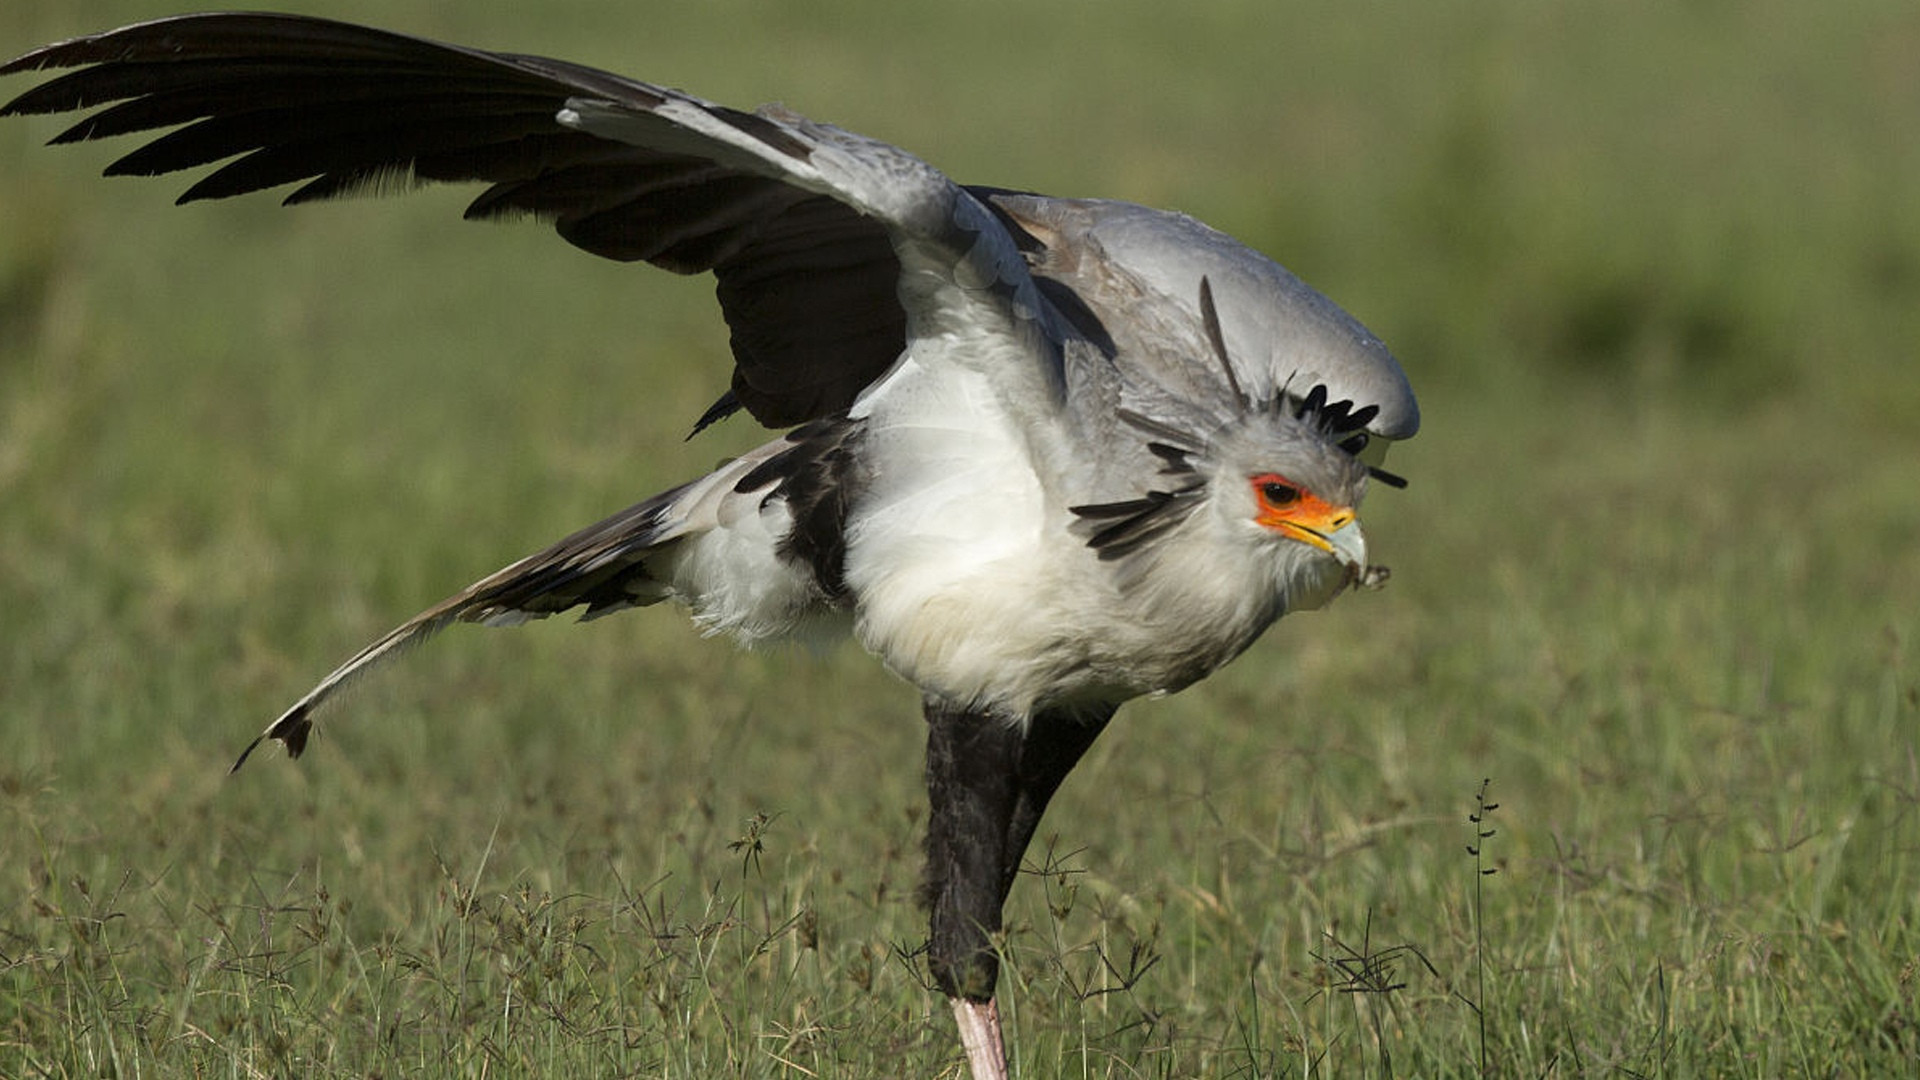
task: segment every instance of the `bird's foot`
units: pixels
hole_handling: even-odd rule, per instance
[[[993,999],[978,1003],[959,996],[951,1001],[954,1014],[973,1080],[1008,1080],[997,1005]]]

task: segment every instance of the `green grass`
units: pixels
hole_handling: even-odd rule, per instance
[[[964,179],[1181,207],[1273,253],[1381,332],[1416,380],[1428,427],[1393,456],[1412,489],[1377,492],[1365,515],[1391,586],[1284,623],[1236,666],[1180,697],[1130,706],[1057,799],[1009,910],[1005,1004],[1018,1076],[1920,1076],[1920,660],[1920,368],[1920,19],[1907,4],[1090,4],[540,5],[496,13],[351,1],[323,10],[469,43],[580,58],[745,105],[769,98],[904,143]],[[539,229],[461,226],[457,192],[280,212],[269,198],[172,210],[181,182],[97,181],[100,150],[41,150],[52,123],[0,124],[0,1036],[0,1076],[956,1076],[949,1018],[917,964],[921,737],[913,692],[853,649],[738,655],[659,610],[593,624],[453,633],[367,683],[297,766],[270,755],[229,780],[224,767],[264,722],[364,639],[469,580],[752,442],[745,424],[683,444],[685,425],[724,383],[725,339],[706,284],[584,258]],[[0,52],[157,13],[145,5],[22,2],[0,11]]]

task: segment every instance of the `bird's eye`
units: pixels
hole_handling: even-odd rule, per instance
[[[1254,478],[1253,482],[1263,503],[1272,508],[1284,507],[1294,503],[1301,498],[1301,490],[1279,477],[1267,475]]]

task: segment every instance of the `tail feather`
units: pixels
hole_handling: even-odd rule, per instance
[[[646,560],[687,533],[684,519],[674,512],[681,497],[697,485],[690,484],[665,492],[565,538],[545,550],[515,562],[413,617],[355,654],[289,708],[248,745],[229,771],[237,771],[262,742],[271,739],[284,743],[291,758],[303,753],[318,709],[370,668],[423,641],[456,621],[508,626],[586,605],[585,619],[624,608],[657,602],[669,595],[666,586],[648,575]]]
[[[237,772],[261,743],[271,738],[282,742],[291,758],[298,758],[303,753],[314,722],[314,714],[327,700],[377,663],[410,646],[419,644],[461,616],[452,608],[462,597],[456,596],[410,620],[365,648],[332,672],[249,743],[231,767],[229,773]]]
[[[583,620],[676,597],[697,605],[702,591],[716,584],[678,566],[690,549],[680,546],[763,512],[776,491],[805,494],[814,503],[822,500],[819,477],[794,489],[797,471],[834,467],[833,453],[847,441],[841,425],[808,425],[731,460],[707,475],[643,501],[500,570],[417,615],[358,652],[322,680],[251,742],[229,771],[237,771],[262,741],[279,740],[296,759],[303,752],[319,709],[367,670],[458,621],[506,627],[584,606]],[[753,578],[777,594],[781,576],[773,568],[783,560],[773,539],[763,538],[766,547],[747,562],[721,563],[722,576]],[[787,574],[813,581],[806,570],[789,568]]]

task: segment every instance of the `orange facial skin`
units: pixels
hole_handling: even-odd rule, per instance
[[[1249,478],[1258,508],[1255,523],[1332,554],[1334,548],[1326,536],[1352,523],[1357,515],[1352,508],[1334,505],[1276,473],[1262,473]]]

